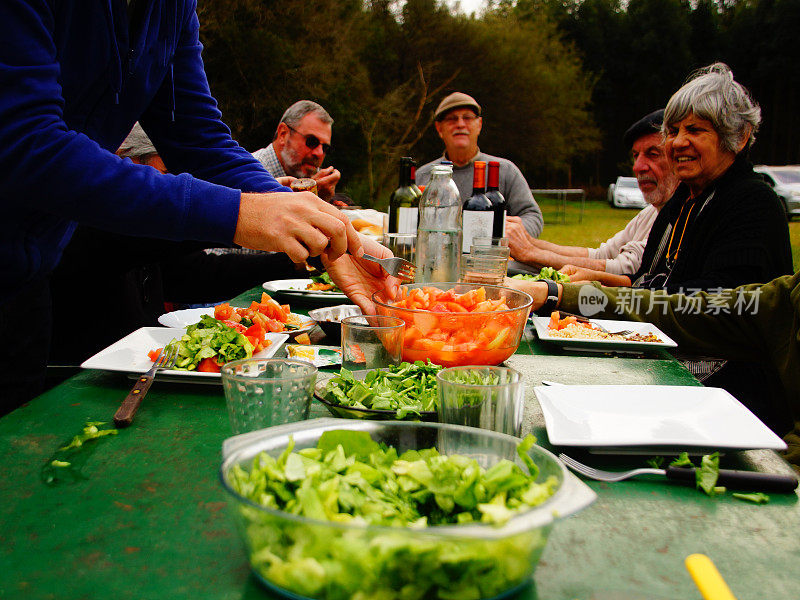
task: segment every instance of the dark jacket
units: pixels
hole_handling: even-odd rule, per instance
[[[636,310],[630,301],[624,301],[625,288],[600,288],[609,300],[602,313],[596,316],[614,319],[621,318],[652,323],[677,342],[681,350],[701,354],[714,354],[736,361],[753,361],[762,365],[780,388],[775,394],[763,393],[759,405],[748,407],[762,419],[765,411],[780,414],[780,424],[772,427],[789,445],[785,456],[800,472],[800,273],[775,279],[765,284],[745,285],[718,295],[699,293],[691,310],[687,309],[686,299],[678,294],[663,298],[656,304],[651,303],[654,292],[639,289],[640,309]],[[560,309],[574,312],[578,310],[582,286],[566,284],[564,288]]]
[[[786,217],[778,197],[753,169],[751,164],[740,154],[726,172],[704,191],[697,200],[691,220],[686,229],[676,261],[670,273],[665,264],[666,249],[670,235],[689,192],[686,184],[681,184],[676,192],[659,213],[650,232],[639,271],[631,277],[635,287],[664,288],[671,293],[730,288],[749,282],[767,282],[779,276],[793,273],[791,248]],[[679,226],[673,237],[673,252],[679,241],[683,227]],[[662,276],[650,281],[646,274],[669,273],[665,284]]]
[[[51,272],[78,221],[107,230],[136,235],[230,243],[236,228],[241,191],[284,190],[253,157],[233,140],[210,93],[201,58],[195,0],[135,0],[134,20],[129,22],[126,0],[4,0],[0,5],[0,157],[0,302],[4,302],[29,282]],[[138,119],[173,175],[161,175],[150,167],[134,164],[113,154]]]

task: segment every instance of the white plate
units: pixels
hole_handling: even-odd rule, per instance
[[[611,331],[629,330],[643,335],[652,334],[659,338],[662,342],[653,342],[583,339],[552,336],[548,326],[551,318],[533,315],[531,317],[539,339],[561,345],[564,349],[587,350],[606,352],[614,351],[633,352],[639,353],[650,350],[672,348],[677,347],[677,343],[670,338],[654,325],[649,323],[611,320],[593,319],[591,321],[600,325]]]
[[[672,448],[684,451],[689,448],[720,449],[786,449],[786,444],[743,405],[724,389],[696,386],[618,385],[552,385],[535,387],[536,396],[542,408],[549,440],[554,445],[596,448],[645,447]]]
[[[312,283],[312,279],[287,279],[285,280],[277,280],[265,282],[262,287],[269,292],[292,296],[314,299],[336,300],[339,301],[347,299],[346,295],[340,292],[311,290],[306,289],[308,285]]]
[[[144,373],[153,365],[148,356],[148,352],[154,349],[163,347],[175,338],[179,338],[185,333],[185,329],[157,327],[143,327],[131,333],[82,363],[81,368],[115,371],[130,373]],[[189,380],[198,378],[220,380],[220,374],[191,371],[169,370],[158,372],[158,379],[165,375],[176,378]],[[283,333],[267,333],[265,338],[270,340],[271,344],[261,352],[253,356],[257,358],[268,358],[274,355],[277,351],[290,336]]]
[[[206,308],[198,308],[178,310],[163,314],[158,318],[158,322],[166,327],[183,329],[200,321],[201,316],[206,315],[213,316],[214,310],[213,306]],[[293,335],[309,331],[314,328],[315,322],[311,317],[293,313],[295,317],[302,322],[302,326],[297,329],[284,332],[290,335]]]

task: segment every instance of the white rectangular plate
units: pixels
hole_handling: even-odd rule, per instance
[[[214,307],[208,307],[206,308],[198,308],[184,309],[165,313],[158,317],[158,322],[165,327],[184,329],[190,325],[198,323],[203,315],[214,316]],[[311,317],[293,313],[296,318],[303,324],[300,328],[284,332],[290,335],[293,335],[309,331],[314,328],[315,322]]]
[[[287,279],[285,280],[277,280],[265,282],[262,286],[267,292],[308,298],[331,300],[347,300],[347,296],[341,292],[310,290],[306,289],[309,284],[312,283],[312,279]]]
[[[598,324],[613,332],[624,330],[629,330],[643,335],[652,334],[658,337],[663,342],[650,342],[565,338],[553,336],[548,328],[550,317],[532,315],[531,318],[539,339],[559,345],[566,349],[601,351],[643,352],[648,350],[672,348],[677,347],[677,343],[670,338],[654,325],[649,323],[611,320],[592,319],[593,322]]]
[[[163,347],[175,338],[179,338],[185,333],[185,329],[158,327],[143,327],[131,333],[82,363],[81,368],[115,371],[130,373],[145,373],[152,365],[147,353],[154,349]],[[220,380],[220,374],[193,371],[170,370],[158,372],[157,378],[165,378],[187,380],[199,379]],[[266,338],[272,341],[266,349],[253,356],[257,358],[268,358],[274,355],[290,336],[282,333],[267,333]]]
[[[665,447],[683,450],[691,448],[720,449],[764,449],[783,450],[787,445],[743,405],[725,390],[718,388],[685,386],[629,385],[553,385],[535,387],[536,396],[543,410],[549,440],[553,445],[596,448],[611,447]]]

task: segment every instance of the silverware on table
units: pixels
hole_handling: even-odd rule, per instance
[[[146,373],[139,377],[131,390],[122,403],[113,417],[115,425],[119,428],[129,426],[131,423],[158,370],[165,369],[169,369],[174,366],[177,354],[177,344],[173,345],[167,344],[152,366]]]
[[[368,254],[364,254],[361,258],[377,263],[390,275],[398,278],[404,281],[409,281],[413,282],[416,270],[415,265],[409,261],[398,257],[380,259]]]
[[[731,489],[779,493],[791,493],[796,489],[798,482],[797,478],[791,475],[785,475],[747,471],[720,469],[717,484]],[[577,473],[596,480],[610,482],[616,482],[640,475],[653,475],[664,476],[669,480],[695,484],[696,477],[694,468],[676,467],[669,467],[665,469],[645,468],[639,468],[626,471],[612,472],[596,469],[583,464],[562,453],[558,455],[565,465]]]

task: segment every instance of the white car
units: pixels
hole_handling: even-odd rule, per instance
[[[647,204],[640,189],[639,189],[636,177],[623,177],[621,176],[617,178],[616,183],[609,185],[608,198],[609,203],[618,208],[645,208]]]
[[[754,167],[754,170],[762,175],[765,180],[774,190],[781,200],[788,219],[800,214],[800,165],[772,166],[759,165]]]

